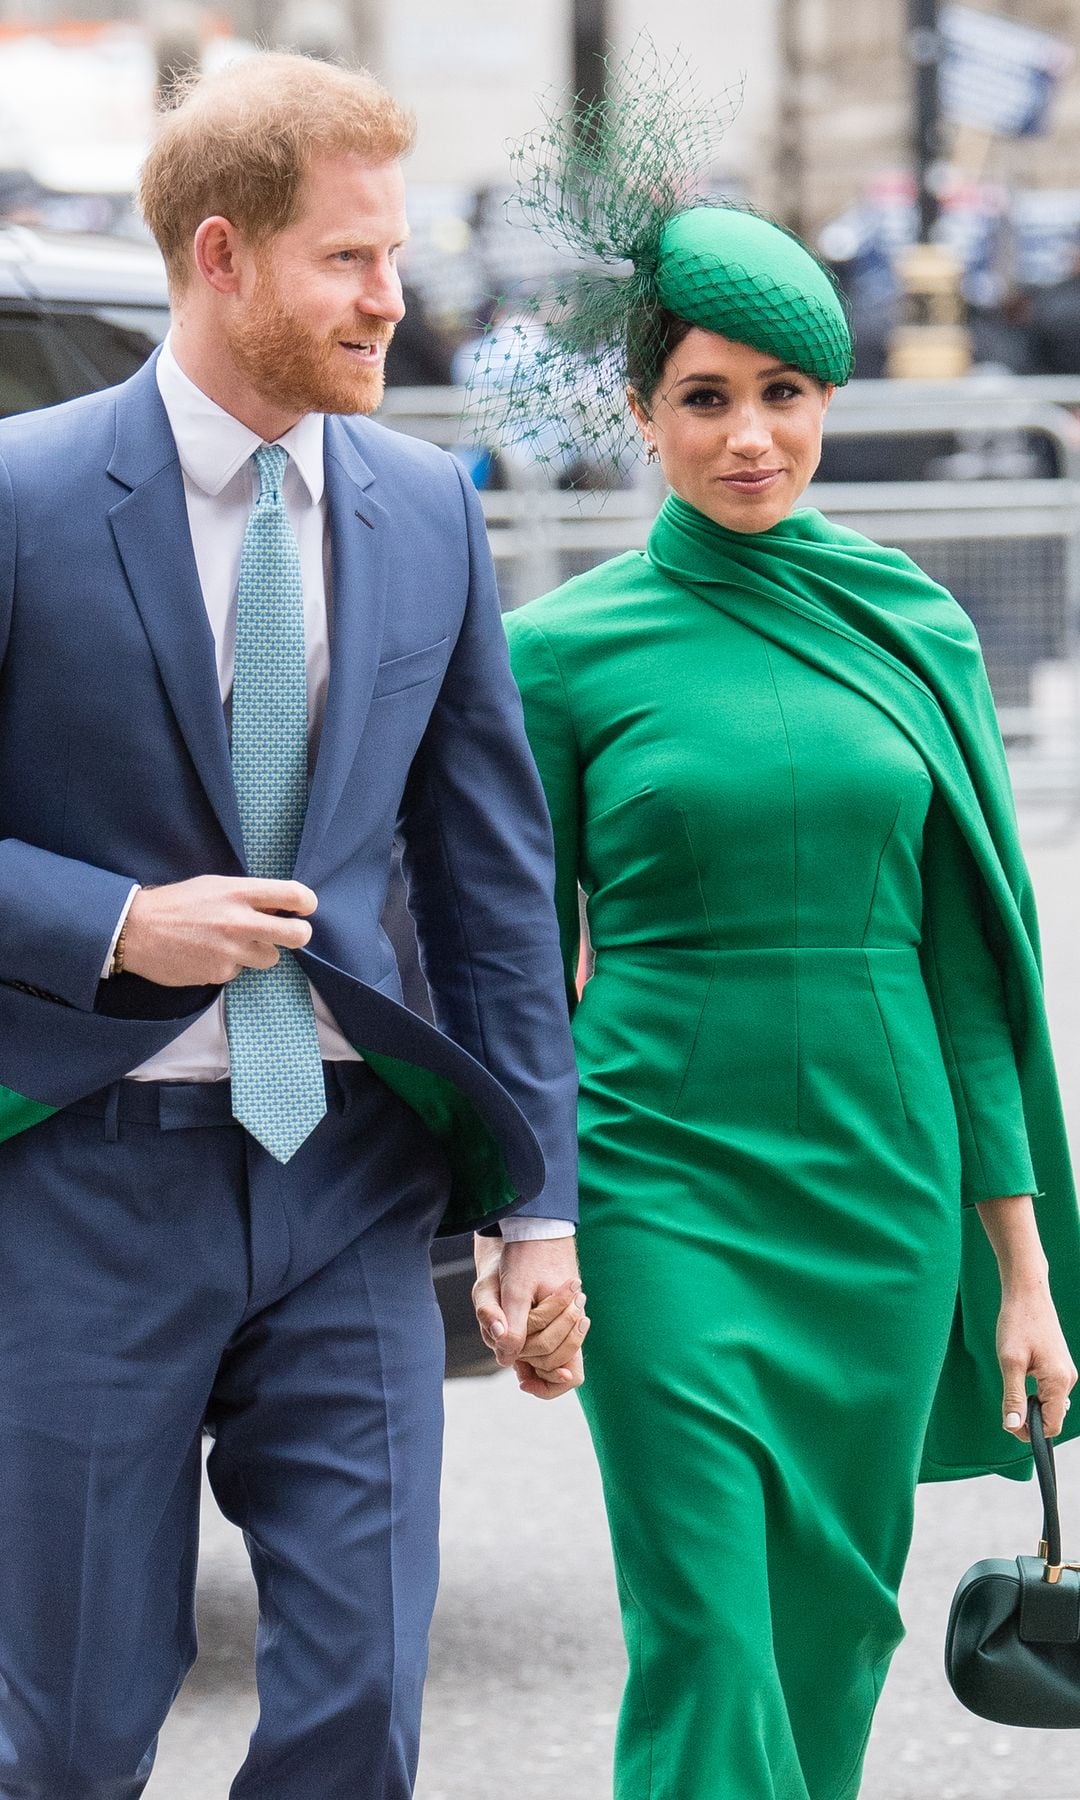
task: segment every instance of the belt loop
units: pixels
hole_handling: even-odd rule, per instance
[[[119,1118],[120,1082],[114,1082],[109,1089],[104,1112],[104,1140],[108,1143],[115,1143],[119,1138]]]
[[[340,1065],[335,1061],[323,1061],[323,1071],[327,1094],[328,1105],[338,1112],[344,1112],[347,1105],[348,1095],[340,1074]]]

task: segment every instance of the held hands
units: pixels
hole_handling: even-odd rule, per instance
[[[305,920],[319,904],[313,891],[299,882],[204,875],[178,883],[138,890],[127,916],[124,957],[124,969],[160,985],[176,987],[222,985],[232,980],[242,968],[267,969],[279,962],[281,948],[300,949],[311,940],[311,927]]]
[[[513,1366],[523,1391],[539,1399],[553,1399],[583,1384],[584,1374],[581,1347],[590,1326],[578,1274],[575,1238],[509,1241],[478,1236],[474,1240],[478,1277],[473,1289],[473,1300],[483,1339],[502,1366]]]

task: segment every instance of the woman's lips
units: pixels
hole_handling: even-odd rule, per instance
[[[750,495],[760,494],[770,489],[781,477],[783,472],[777,468],[720,476],[719,481],[729,490]]]

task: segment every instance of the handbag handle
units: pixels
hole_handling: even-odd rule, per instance
[[[1049,1566],[1061,1564],[1061,1543],[1058,1499],[1052,1443],[1046,1437],[1043,1423],[1041,1402],[1033,1396],[1029,1399],[1028,1422],[1036,1474],[1043,1504],[1043,1542],[1040,1550]]]
[[[1052,1441],[1046,1437],[1043,1422],[1041,1402],[1035,1396],[1029,1399],[1028,1422],[1036,1473],[1043,1503],[1043,1538],[1039,1551],[1046,1564],[1046,1580],[1054,1584],[1060,1577],[1062,1567],[1060,1523],[1055,1465]]]

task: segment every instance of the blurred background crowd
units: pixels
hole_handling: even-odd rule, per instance
[[[713,174],[717,191],[748,200],[802,232],[830,262],[848,294],[856,320],[859,376],[905,373],[950,374],[987,362],[1029,375],[1080,371],[1080,0],[751,0],[668,0],[662,9],[634,0],[263,0],[3,0],[0,10],[0,215],[13,225],[137,236],[131,188],[154,118],[177,72],[273,44],[364,60],[417,113],[421,132],[410,170],[413,237],[405,270],[413,306],[391,366],[391,380],[405,385],[438,385],[463,372],[455,355],[493,314],[544,279],[550,252],[506,219],[507,141],[534,125],[538,90],[593,91],[604,75],[599,56],[623,51],[648,27],[660,50],[679,47],[713,93],[743,82],[742,103]],[[940,326],[936,361],[908,369],[895,333],[913,313]],[[913,268],[910,248],[921,242],[938,246],[937,263]]]

